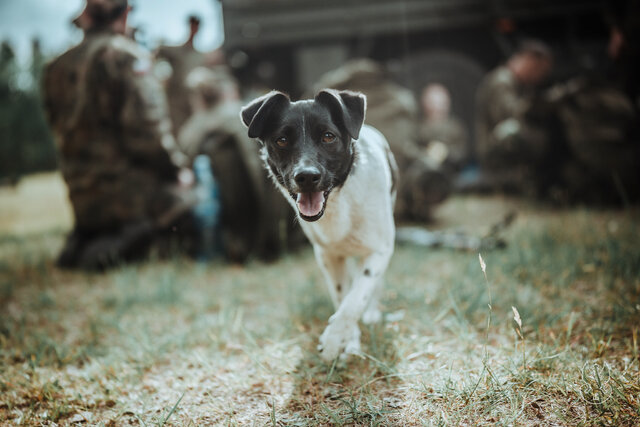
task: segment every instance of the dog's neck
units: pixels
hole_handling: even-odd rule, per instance
[[[342,187],[351,174],[354,168],[357,157],[357,146],[356,141],[352,140],[351,143],[350,158],[349,162],[348,167],[345,173],[339,180],[340,184],[335,187],[339,188]]]

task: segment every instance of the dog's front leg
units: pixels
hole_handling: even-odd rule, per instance
[[[371,254],[363,259],[362,269],[354,278],[351,288],[340,304],[337,311],[330,317],[328,325],[320,338],[320,348],[322,357],[326,360],[333,360],[344,350],[346,354],[358,353],[360,349],[360,332],[358,326],[358,321],[370,304],[389,262],[393,250],[392,247]]]
[[[319,245],[314,245],[314,252],[318,263],[325,277],[331,299],[336,310],[339,308],[342,299],[347,286],[348,274],[345,257],[337,255],[331,254],[323,249]]]

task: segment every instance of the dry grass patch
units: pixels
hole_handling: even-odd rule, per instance
[[[476,253],[458,253],[399,246],[389,268],[384,298],[386,321],[381,325],[363,328],[363,356],[332,364],[321,362],[316,351],[317,340],[332,309],[310,249],[304,250],[271,265],[251,263],[243,268],[216,263],[206,266],[181,258],[125,267],[103,275],[62,272],[52,265],[68,224],[63,214],[52,224],[51,217],[39,225],[31,215],[28,226],[15,227],[15,219],[0,218],[0,424],[47,425],[300,425],[637,425],[640,421],[640,379],[638,349],[640,322],[640,256],[638,211],[554,210],[508,199],[456,198],[442,207],[440,227],[458,225],[480,231],[507,210],[516,207],[520,215],[506,236],[510,246],[504,250],[481,254],[486,265],[486,282]],[[1,214],[37,204],[34,200],[50,182],[40,176],[15,194],[0,189]],[[514,306],[522,324],[514,321]]]

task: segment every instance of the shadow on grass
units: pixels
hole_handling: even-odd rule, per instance
[[[394,411],[392,393],[394,384],[398,383],[395,366],[398,360],[394,339],[394,332],[385,323],[374,325],[360,325],[363,355],[352,355],[345,362],[337,359],[331,363],[322,360],[317,349],[318,339],[333,311],[333,307],[328,297],[321,287],[311,281],[299,294],[292,297],[289,303],[294,324],[299,324],[308,336],[303,346],[303,355],[294,372],[295,384],[290,398],[286,404],[284,413],[278,421],[288,425],[386,425],[387,414]]]

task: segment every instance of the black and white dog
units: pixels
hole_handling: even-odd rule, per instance
[[[360,349],[360,331],[357,322],[371,323],[380,321],[382,316],[378,306],[378,297],[384,274],[393,251],[395,231],[393,213],[397,168],[387,142],[382,134],[365,124],[366,97],[359,93],[326,89],[318,93],[314,99],[292,102],[287,95],[275,91],[256,99],[241,110],[241,119],[248,128],[249,137],[258,139],[262,145],[262,156],[272,178],[299,216],[303,230],[313,245],[316,258],[328,282],[330,294],[336,309],[320,338],[319,348],[324,359],[331,360],[342,354],[358,353]]]

